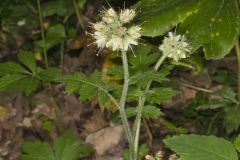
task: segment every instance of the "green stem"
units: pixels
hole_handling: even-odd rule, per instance
[[[237,40],[235,45],[237,58],[238,66],[238,100],[240,103],[240,52],[239,41]]]
[[[132,145],[133,140],[130,127],[128,122],[125,110],[125,106],[127,95],[129,83],[129,77],[128,64],[127,55],[125,51],[122,51],[122,59],[124,74],[124,81],[122,93],[119,106],[119,110],[123,125],[124,130],[129,143],[130,153],[131,157],[132,157],[131,160],[135,160],[132,156],[134,155],[133,152],[133,143]]]
[[[79,10],[79,8],[76,2],[76,0],[73,0],[73,1],[75,12],[77,16],[78,21],[84,31],[85,28],[83,20],[83,18],[82,14]]]
[[[40,0],[37,0],[38,10],[39,14],[39,18],[41,30],[42,40],[43,47],[44,57],[45,63],[45,67],[48,68],[48,59],[47,54],[46,43],[44,31],[43,22],[42,14]]]
[[[146,95],[144,94],[140,96],[139,99],[137,110],[137,114],[134,124],[133,132],[134,142],[133,141],[134,149],[134,153],[136,157],[138,153],[138,147],[140,131],[141,121],[142,113],[145,101],[146,101]],[[158,61],[154,67],[154,71],[156,72],[160,67],[166,58],[168,54],[164,54]],[[152,81],[150,81],[145,89],[145,91],[143,92],[147,93],[150,89],[150,88]]]
[[[64,41],[61,42],[60,56],[60,67],[63,71],[63,67],[64,55]]]

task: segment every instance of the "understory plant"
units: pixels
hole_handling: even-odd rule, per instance
[[[142,115],[148,118],[159,116],[162,114],[156,105],[161,103],[161,101],[169,100],[174,93],[170,88],[162,87],[161,82],[166,79],[166,77],[172,67],[168,66],[162,67],[162,65],[167,58],[173,59],[175,61],[188,57],[192,46],[189,45],[185,36],[170,32],[168,36],[164,38],[163,42],[159,47],[159,51],[155,50],[153,53],[153,47],[145,44],[139,44],[139,39],[141,35],[141,27],[137,25],[131,26],[130,22],[132,21],[136,14],[135,10],[129,9],[121,10],[119,14],[112,8],[101,12],[101,21],[97,22],[92,25],[94,30],[93,37],[95,42],[100,50],[99,53],[104,47],[116,52],[112,53],[114,54],[121,53],[122,63],[122,68],[118,68],[118,70],[121,74],[119,79],[123,79],[123,83],[120,86],[113,83],[103,84],[101,74],[97,71],[88,77],[87,77],[80,73],[76,73],[73,75],[67,75],[60,78],[59,81],[67,83],[67,91],[71,93],[75,92],[79,93],[81,101],[93,98],[97,93],[100,104],[103,105],[110,100],[118,108],[123,126],[129,145],[130,155],[129,160],[137,160],[138,156],[139,137]],[[127,118],[129,113],[133,114],[136,118],[132,126]],[[156,82],[156,84],[152,86],[152,82]],[[150,112],[148,116],[146,112]],[[111,72],[114,76],[114,71]]]

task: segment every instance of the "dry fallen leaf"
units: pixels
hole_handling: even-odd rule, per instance
[[[95,111],[97,112],[93,112],[92,116],[90,117],[83,126],[84,126],[84,131],[87,136],[89,134],[95,132],[99,130],[107,125],[107,123],[102,112],[100,111]]]
[[[123,136],[123,127],[121,126],[118,126],[114,127],[110,127],[104,128],[97,132],[90,134],[86,139],[86,143],[92,145],[96,151],[96,154],[100,156],[104,155],[107,152],[118,145],[121,141]]]

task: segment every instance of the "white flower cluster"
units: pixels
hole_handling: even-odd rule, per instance
[[[168,37],[165,37],[162,44],[161,44],[159,48],[163,53],[163,54],[167,54],[167,57],[171,58],[176,61],[179,61],[180,59],[188,57],[188,56],[190,53],[191,47],[186,40],[185,36],[183,35],[177,35],[177,36],[171,32],[169,32],[168,35]]]
[[[113,9],[111,8],[102,12],[102,20],[99,22],[93,24],[94,31],[93,36],[98,47],[99,48],[101,49],[106,47],[114,51],[127,51],[131,46],[132,45],[136,45],[138,44],[138,40],[140,37],[140,30],[141,30],[140,26],[135,25],[133,26],[128,27],[128,23],[132,21],[136,14],[135,10],[129,9],[122,10],[120,11],[122,12],[118,13]]]

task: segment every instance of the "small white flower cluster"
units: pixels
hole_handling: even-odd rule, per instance
[[[183,35],[177,35],[177,36],[171,32],[169,32],[168,37],[165,37],[162,44],[161,44],[159,48],[163,53],[163,54],[167,54],[167,57],[171,58],[176,61],[178,61],[183,58],[187,58],[188,57],[190,53],[191,47],[186,40],[185,36]]]
[[[131,45],[136,45],[138,44],[138,40],[140,37],[140,30],[141,30],[140,26],[136,25],[128,27],[126,25],[132,21],[136,14],[135,10],[129,9],[122,10],[120,11],[122,12],[118,13],[113,9],[111,8],[102,12],[102,20],[99,22],[93,24],[94,31],[93,36],[98,47],[99,48],[101,49],[106,47],[114,51],[127,51],[130,47],[131,49]]]

